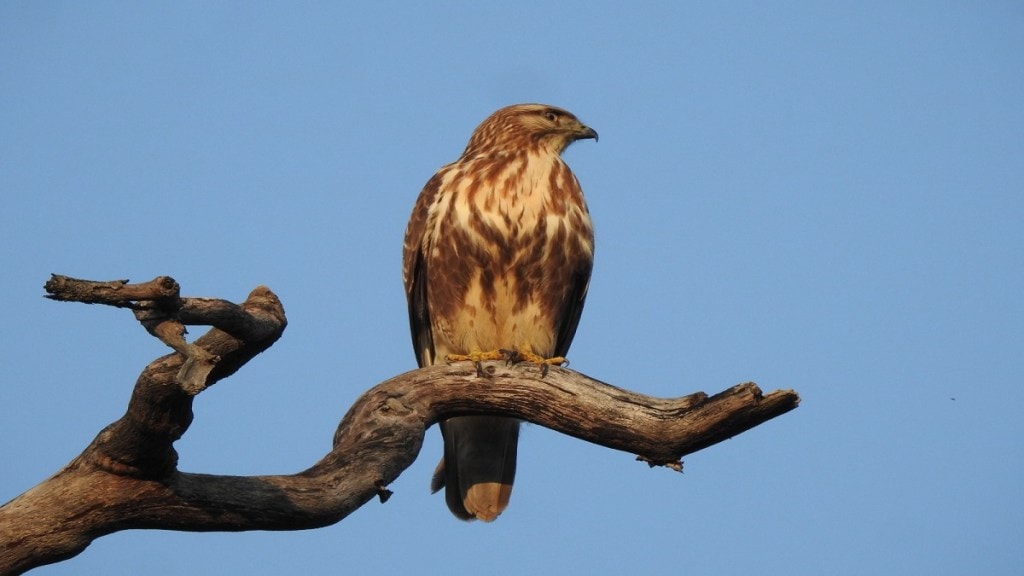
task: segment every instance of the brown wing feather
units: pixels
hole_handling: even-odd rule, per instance
[[[583,266],[573,277],[573,285],[566,303],[556,324],[555,357],[565,357],[574,338],[580,320],[588,289],[592,265]],[[578,258],[578,262],[590,261],[588,259]]]
[[[561,191],[560,196],[571,200],[567,203],[574,205],[582,210],[581,214],[575,218],[565,213],[563,219],[565,223],[574,223],[568,236],[556,243],[566,250],[561,259],[555,258],[551,259],[552,265],[565,267],[565,279],[563,300],[548,308],[553,316],[554,346],[553,357],[565,357],[574,338],[581,316],[588,290],[593,264],[593,243],[592,228],[581,219],[587,212],[582,190],[578,181],[566,166],[565,188]]]
[[[423,251],[429,248],[424,246],[428,222],[428,208],[434,201],[439,191],[442,179],[439,171],[424,187],[419,196],[407,229],[404,242],[403,265],[403,278],[406,291],[412,340],[418,365],[422,367],[432,365],[435,353],[433,337],[427,297],[427,260]]]

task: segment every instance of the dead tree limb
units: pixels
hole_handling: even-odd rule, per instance
[[[337,426],[332,451],[308,469],[292,475],[237,477],[178,472],[173,444],[191,424],[193,397],[232,373],[279,338],[287,322],[279,299],[267,288],[258,286],[240,306],[218,299],[180,298],[177,282],[165,277],[134,286],[126,281],[92,282],[56,276],[46,286],[50,298],[131,308],[145,328],[176,351],[149,364],[140,375],[125,415],[101,431],[87,448],[54,476],[0,507],[0,574],[19,574],[34,567],[74,557],[99,536],[126,529],[153,528],[195,531],[291,530],[333,525],[373,498],[388,499],[387,487],[417,458],[426,430],[438,420],[458,415],[497,414],[517,417],[600,445],[637,454],[647,463],[680,469],[682,457],[740,433],[797,407],[800,398],[791,390],[764,395],[750,382],[709,397],[701,392],[673,399],[653,398],[608,385],[566,368],[552,368],[544,375],[532,365],[485,364],[486,387],[472,365],[434,366],[402,374],[373,387],[359,398]],[[209,325],[213,328],[190,344],[184,340],[185,325]]]

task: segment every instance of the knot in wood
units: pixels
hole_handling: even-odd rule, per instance
[[[379,411],[385,415],[403,417],[410,414],[414,411],[398,400],[397,398],[389,397],[379,406]]]

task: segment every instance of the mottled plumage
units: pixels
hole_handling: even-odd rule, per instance
[[[547,105],[525,104],[499,109],[476,128],[460,159],[441,168],[426,184],[416,203],[405,237],[403,269],[415,353],[420,367],[445,362],[447,355],[466,355],[503,349],[546,358],[565,356],[573,338],[584,302],[593,261],[593,231],[579,183],[560,156],[569,143],[598,135],[565,110]],[[434,491],[445,485],[447,505],[458,518],[492,520],[507,506],[514,475],[519,422],[508,417],[456,417],[441,423],[446,451],[432,483]]]

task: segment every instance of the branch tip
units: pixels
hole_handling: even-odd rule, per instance
[[[392,490],[387,489],[386,485],[382,479],[378,479],[375,484],[379,500],[382,504],[387,502],[393,494]]]
[[[635,460],[642,462],[647,463],[650,468],[659,467],[664,467],[675,471],[681,473],[683,472],[683,460],[662,460],[646,457],[642,455],[637,455]]]

